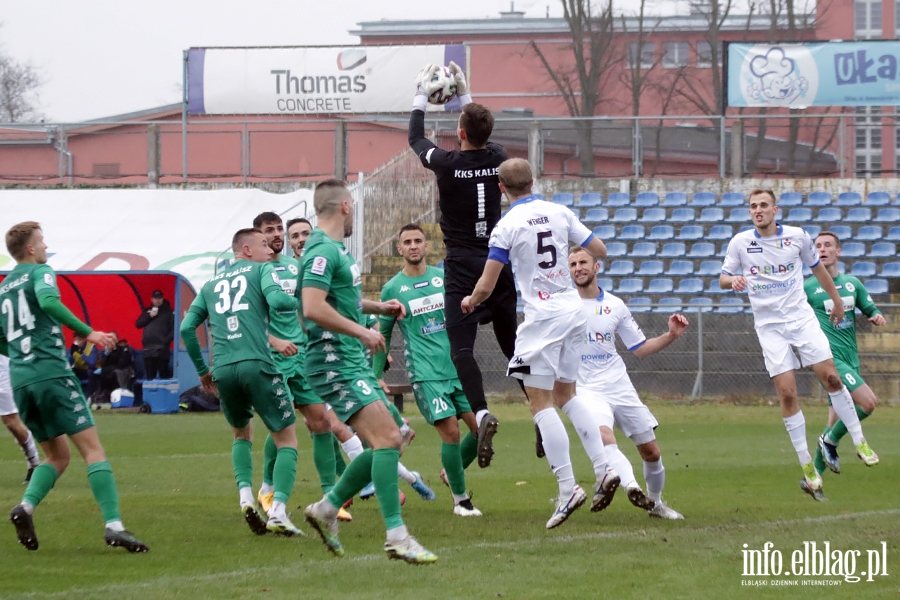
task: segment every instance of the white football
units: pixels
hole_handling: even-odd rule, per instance
[[[432,79],[432,83],[438,83],[441,85],[431,93],[428,99],[429,103],[437,105],[443,105],[449,102],[455,97],[457,92],[455,79],[448,68],[442,66],[437,69]]]

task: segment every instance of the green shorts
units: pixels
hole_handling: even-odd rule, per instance
[[[458,379],[419,382],[412,385],[413,390],[419,410],[427,422],[432,425],[437,421],[451,417],[457,417],[466,412],[470,412],[471,408]]]
[[[839,359],[834,358],[834,362],[840,378],[842,382],[850,392],[852,392],[861,386],[866,384],[865,382],[859,373],[859,367],[851,365]],[[831,404],[830,397],[829,398],[829,405]]]
[[[313,392],[330,405],[338,418],[345,423],[357,412],[366,405],[379,401],[388,402],[373,373],[364,371],[357,371],[344,374],[337,374],[329,372],[310,374],[308,380]]]
[[[293,400],[294,406],[298,408],[301,406],[317,404],[324,404],[324,401],[312,392],[312,390],[303,373],[305,358],[301,353],[290,357],[285,357],[279,353],[272,353],[277,367],[284,377],[290,390]]]
[[[228,423],[234,428],[243,428],[250,422],[255,411],[260,417],[269,431],[277,432],[294,423],[296,418],[292,404],[290,390],[284,383],[284,376],[271,364],[261,360],[249,360],[213,368],[213,379],[218,389],[222,410]]]
[[[31,431],[36,441],[41,443],[62,435],[74,435],[95,425],[89,405],[84,396],[78,379],[73,375],[69,375],[33,383],[13,390],[13,397],[22,420]]]

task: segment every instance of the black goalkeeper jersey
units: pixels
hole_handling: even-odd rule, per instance
[[[501,194],[498,183],[498,168],[508,157],[506,150],[500,145],[488,141],[485,149],[464,151],[456,150],[449,152],[439,148],[424,136],[424,111],[412,110],[409,128],[409,142],[424,166],[435,173],[439,190],[440,224],[447,250],[447,256],[474,256],[487,257],[489,236],[501,215]]]

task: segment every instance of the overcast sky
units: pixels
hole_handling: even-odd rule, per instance
[[[44,82],[40,89],[40,109],[49,121],[64,122],[106,117],[181,101],[182,51],[190,47],[217,46],[318,45],[355,45],[360,39],[347,33],[359,22],[380,20],[496,18],[501,10],[509,10],[509,0],[456,0],[449,2],[385,0],[219,0],[215,3],[197,0],[156,0],[147,3],[130,0],[7,0],[0,11],[0,50],[17,60],[35,66]],[[516,10],[525,11],[528,17],[563,16],[559,0],[515,0]],[[675,0],[653,0],[657,11],[673,12]],[[618,0],[617,5],[625,7],[639,0]]]

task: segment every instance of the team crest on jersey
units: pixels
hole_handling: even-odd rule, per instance
[[[350,270],[353,277],[353,286],[355,287],[361,285],[362,281],[361,276],[361,272],[358,264],[355,263],[351,265]]]
[[[326,374],[326,382],[330,381],[339,375],[337,374],[339,373],[332,371],[328,371]]]
[[[482,238],[487,237],[487,225],[486,221],[478,221],[476,224],[476,237]]]
[[[326,354],[326,356],[324,362],[328,363],[337,361],[338,359],[337,355],[332,353],[328,353],[330,354]]]
[[[442,287],[443,283],[443,279],[438,276],[436,276],[432,278],[431,283],[434,287]]]
[[[328,262],[327,258],[322,256],[318,256],[313,259],[313,261],[311,269],[311,273],[317,275],[323,275],[327,267]]]
[[[855,292],[855,286],[851,282],[847,282],[844,287],[848,292],[853,293]]]
[[[756,240],[752,240],[749,245],[747,249],[747,253],[763,253],[763,248]]]
[[[230,332],[235,332],[240,328],[239,319],[237,316],[232,315],[232,316],[227,317],[226,322],[227,327]]]
[[[410,289],[408,286],[404,285],[400,288],[399,292],[402,293],[409,291]]]
[[[606,306],[602,308],[603,313],[608,315],[609,314],[611,313],[611,307],[607,306]]]
[[[776,246],[779,248],[785,248],[789,247],[793,244],[792,243],[790,238],[783,238],[785,239],[780,239],[776,241]]]
[[[424,282],[420,282],[413,285],[414,289],[420,289],[426,287],[427,287],[431,284],[425,280]]]
[[[298,268],[293,264],[288,264],[288,269],[291,274],[295,276],[298,275]]]

